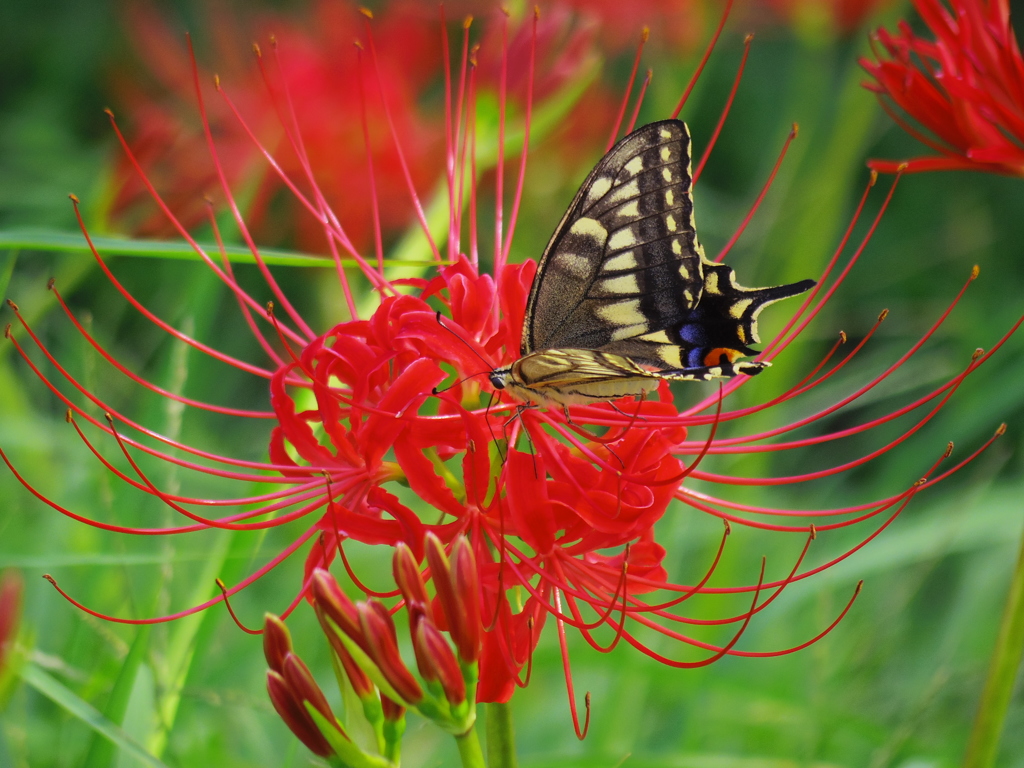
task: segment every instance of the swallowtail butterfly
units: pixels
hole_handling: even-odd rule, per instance
[[[593,169],[577,193],[542,256],[529,296],[521,342],[521,357],[509,366],[490,373],[491,385],[525,402],[546,406],[578,404],[642,394],[657,387],[661,380],[705,380],[739,374],[756,375],[770,363],[738,360],[757,353],[748,345],[759,342],[756,318],[765,305],[804,292],[816,284],[812,279],[776,287],[751,289],[738,285],[732,268],[706,259],[695,230],[691,190],[690,135],[682,121],[667,120],[646,125],[620,140]]]

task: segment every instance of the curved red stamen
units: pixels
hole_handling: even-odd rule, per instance
[[[614,145],[626,111],[630,94],[634,85],[644,47],[649,37],[649,28],[645,26],[642,30],[629,77],[624,91],[622,100],[610,133],[605,149],[606,154]],[[627,130],[627,134],[632,131]]]

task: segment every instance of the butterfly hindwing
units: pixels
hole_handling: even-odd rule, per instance
[[[599,349],[615,342],[670,328],[682,322],[697,303],[703,290],[702,252],[694,230],[690,175],[690,139],[685,123],[669,120],[647,125],[624,138],[603,158],[584,182],[551,240],[541,260],[530,297],[522,344],[522,354],[545,348]]]

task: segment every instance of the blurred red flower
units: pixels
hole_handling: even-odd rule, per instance
[[[883,7],[892,4],[892,0],[751,0],[769,5],[771,10],[799,27],[812,28],[825,28],[834,33],[848,35],[857,31],[872,15]]]
[[[905,165],[906,172],[965,169],[1016,175],[1024,175],[1024,63],[1010,19],[1009,0],[951,0],[948,6],[940,0],[915,0],[914,6],[935,39],[918,36],[907,22],[901,21],[895,34],[880,28],[874,37],[876,61],[865,57],[860,61],[874,81],[865,86],[876,92],[883,107],[903,129],[933,150],[935,154],[903,161],[872,160],[870,166],[889,173]]]

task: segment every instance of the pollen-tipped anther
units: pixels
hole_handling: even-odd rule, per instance
[[[954,442],[949,440],[946,450],[944,454],[944,458],[948,458],[952,454],[954,447]]]
[[[103,110],[105,114],[109,117],[111,121],[115,120],[115,115],[113,111],[109,108],[104,108]]]
[[[816,526],[812,523],[809,527],[810,538],[812,541],[817,539],[817,530]]]
[[[66,423],[74,423],[74,417],[72,409],[68,408],[66,411],[65,417]]]
[[[996,436],[1001,436],[1006,433],[1007,428],[1007,424],[1005,422],[1000,424],[995,433]]]
[[[743,45],[749,45],[755,37],[755,34],[751,32],[746,34],[743,41]]]
[[[6,304],[15,312],[19,312],[19,308],[17,304],[12,300],[11,299],[7,299]]]
[[[984,353],[984,349],[979,347],[975,349],[973,353],[971,358],[972,362],[976,362]]]
[[[872,187],[877,183],[878,175],[878,171],[873,168],[870,172],[869,182],[869,186]]]
[[[885,320],[888,315],[890,311],[887,307],[881,311],[878,316],[878,321],[880,322]]]
[[[464,29],[468,30],[471,26],[473,22],[473,15],[467,15],[463,20],[462,25]]]
[[[979,265],[975,264],[972,268],[970,279],[973,280],[978,278],[980,272],[980,268]]]
[[[69,193],[68,197],[73,203],[73,204],[77,206],[80,202],[79,198],[78,197],[75,193]]]
[[[369,9],[365,7],[360,7],[358,12],[366,18],[366,19],[371,20],[374,18],[373,12]]]
[[[797,122],[793,122],[791,127],[790,138],[794,139],[798,136],[799,132],[799,125]]]
[[[844,330],[840,330],[839,334],[840,342],[841,344],[845,344],[847,341],[847,335]]]
[[[6,339],[10,339],[11,337],[11,325],[9,322],[5,327],[4,335]]]
[[[214,86],[216,90],[221,91],[221,82],[219,74],[215,73],[213,77]]]
[[[256,42],[252,42],[252,48],[253,52],[258,58],[262,58],[262,51],[260,45]]]

